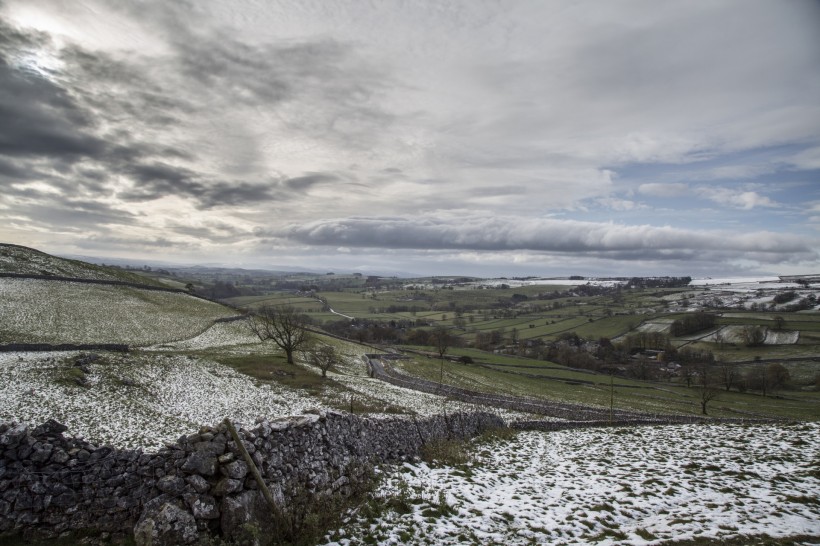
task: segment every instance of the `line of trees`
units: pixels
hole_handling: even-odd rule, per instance
[[[697,312],[686,316],[680,319],[676,319],[671,325],[670,330],[671,335],[677,337],[686,335],[710,328],[714,327],[716,322],[716,318],[714,314],[701,312]]]

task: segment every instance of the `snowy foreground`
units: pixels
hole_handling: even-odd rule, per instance
[[[68,426],[69,433],[78,434],[95,443],[127,447],[155,449],[184,435],[194,433],[203,425],[213,425],[228,417],[240,423],[252,424],[258,415],[292,415],[314,406],[315,402],[298,391],[269,385],[256,386],[253,380],[225,366],[203,359],[178,355],[136,356],[130,355],[111,355],[91,364],[85,387],[75,384],[73,363],[80,353],[0,353],[0,421],[16,421],[36,425],[52,418]]]
[[[472,462],[458,467],[431,467],[422,462],[383,469],[378,498],[402,500],[403,510],[381,508],[377,517],[360,510],[328,538],[328,544],[349,546],[355,544],[658,544],[672,540],[719,539],[743,536],[820,536],[820,423],[775,426],[698,425],[519,433],[515,439],[471,446]],[[106,354],[78,369],[79,353],[0,353],[0,420],[39,424],[52,417],[93,442],[151,449],[227,417],[239,423],[252,424],[257,416],[275,417],[294,414],[351,396],[372,408],[422,414],[472,409],[465,405],[390,385],[367,377],[360,346],[338,342],[344,361],[331,375],[346,391],[329,389],[319,397],[272,383],[262,384],[198,352],[213,349],[224,355],[244,355],[255,350],[266,352],[236,323],[218,323],[197,336],[127,354]],[[504,412],[505,420],[527,417]],[[820,544],[820,537],[805,544]]]
[[[177,350],[219,349],[225,355],[245,355],[260,348],[237,323],[218,323],[198,336],[184,341],[158,345],[127,354],[100,353],[100,358],[86,365],[87,373],[82,372],[75,363],[83,354],[78,352],[20,352],[0,353],[0,422],[22,422],[35,426],[53,418],[67,426],[70,433],[80,435],[94,443],[153,450],[208,425],[213,425],[228,417],[240,424],[253,424],[258,416],[273,418],[300,414],[307,409],[330,407],[342,408],[352,396],[358,405],[365,405],[373,412],[397,412],[421,415],[477,409],[470,405],[390,385],[368,377],[361,355],[363,348],[339,342],[345,362],[328,375],[348,391],[342,392],[328,385],[321,396],[312,396],[302,390],[281,386],[275,382],[261,383],[200,354],[179,354]],[[505,419],[528,418],[516,412],[501,411]]]
[[[424,463],[405,464],[395,472],[385,476],[379,495],[408,498],[409,514],[388,510],[374,520],[358,516],[331,535],[333,545],[361,544],[366,536],[380,544],[656,544],[668,541],[699,538],[722,539],[743,536],[782,537],[804,535],[820,537],[820,425],[815,423],[790,426],[699,425],[520,433],[516,439],[474,447],[475,461],[465,466],[432,468]]]

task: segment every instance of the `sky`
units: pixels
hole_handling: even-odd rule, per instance
[[[408,275],[540,276],[578,275],[752,275],[820,273],[820,3],[815,0],[414,1],[254,0],[97,1],[0,0],[0,242],[31,246],[54,254],[255,268],[297,267],[313,270]]]

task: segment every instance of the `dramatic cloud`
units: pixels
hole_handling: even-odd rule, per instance
[[[56,252],[151,257],[161,249],[182,260],[325,269],[370,267],[427,273],[465,269],[502,274],[572,271],[678,273],[690,265],[699,271],[800,272],[818,268],[817,214],[805,204],[820,201],[820,70],[820,5],[809,0],[780,4],[764,0],[664,3],[623,0],[593,5],[568,1],[408,3],[389,0],[372,5],[351,0],[295,4],[283,0],[258,3],[200,1],[122,3],[109,1],[5,0],[0,13],[0,239]]]
[[[356,247],[424,249],[461,249],[494,251],[525,250],[568,253],[618,253],[626,259],[644,258],[651,254],[658,258],[681,259],[681,253],[694,254],[705,251],[723,251],[734,254],[745,252],[780,255],[801,254],[805,257],[814,255],[809,239],[767,232],[739,234],[707,232],[645,225],[625,225],[550,219],[475,218],[441,219],[427,217],[414,219],[398,218],[356,218],[318,221],[298,226],[291,226],[276,235],[291,238],[303,244]]]

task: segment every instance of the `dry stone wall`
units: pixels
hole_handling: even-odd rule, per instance
[[[18,533],[51,536],[74,530],[120,533],[134,531],[140,544],[189,544],[206,534],[217,534],[228,538],[257,514],[268,510],[250,468],[224,424],[204,428],[154,453],[96,445],[68,433],[64,425],[51,421],[34,428],[20,424],[0,424],[0,533]],[[443,438],[469,438],[486,429],[505,425],[497,415],[486,413],[460,413],[421,419],[406,418],[366,418],[343,413],[318,411],[295,417],[273,420],[261,419],[252,427],[238,429],[241,442],[272,493],[276,503],[286,508],[295,494],[323,495],[330,493],[344,494],[361,476],[363,465],[402,460],[418,455],[424,443]]]

